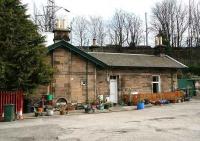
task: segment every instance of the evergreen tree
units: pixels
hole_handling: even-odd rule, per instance
[[[21,4],[20,0],[0,0],[0,90],[10,90],[21,89],[26,92],[30,92],[38,86],[38,85],[50,83],[52,71],[50,66],[47,61],[47,48],[43,45],[44,39],[38,32],[37,28],[29,18],[29,15],[26,14],[26,10],[25,6]]]

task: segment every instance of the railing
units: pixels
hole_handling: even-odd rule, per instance
[[[15,112],[18,113],[22,113],[23,107],[23,91],[0,91],[0,116],[1,118],[4,111],[4,105],[7,104],[14,104],[15,106]]]
[[[176,92],[172,92],[156,93],[149,93],[141,94],[141,93],[136,95],[132,95],[124,94],[123,96],[123,100],[125,103],[132,102],[135,106],[139,100],[143,100],[147,99],[151,101],[166,100],[172,101],[175,102],[180,99],[182,99],[184,95],[183,94],[181,91],[174,91]]]

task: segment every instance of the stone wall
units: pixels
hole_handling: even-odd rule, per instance
[[[57,99],[62,97],[66,99],[67,99],[68,102],[77,103],[81,103],[86,101],[87,100],[93,100],[95,97],[95,66],[83,58],[73,53],[68,50],[62,48],[58,48],[53,51],[53,65],[56,71],[53,77],[54,77],[53,92],[56,100]]]
[[[118,95],[120,100],[122,94],[127,94],[131,91],[136,91],[140,93],[152,93],[152,75],[159,75],[161,79],[161,92],[169,92],[176,88],[177,88],[177,81],[176,70],[164,69],[150,69],[152,68],[138,69],[134,68],[108,69],[109,70],[96,68],[96,66],[90,62],[89,62],[80,56],[71,52],[69,50],[61,48],[57,48],[50,54],[54,68],[56,70],[53,76],[53,82],[51,87],[51,91],[52,91],[54,95],[55,101],[59,98],[66,98],[67,102],[74,103],[83,103],[87,101],[85,100],[91,101],[95,100],[98,96],[98,95],[102,95],[109,96],[110,92],[110,84],[109,80],[110,76],[117,76],[118,84]],[[41,87],[38,91],[38,93],[43,93],[37,95],[40,96],[47,93],[47,87]]]
[[[155,75],[159,75],[160,77],[161,83],[161,92],[170,92],[177,88],[177,79],[176,70],[164,69],[153,69],[147,68],[149,69],[130,69],[127,68],[123,69],[116,69],[104,71],[98,71],[97,76],[97,95],[101,94],[107,96],[109,96],[109,77],[110,75],[115,76],[117,76],[118,82],[118,98],[120,99],[122,94],[129,94],[130,92],[147,93],[152,93],[152,76]]]

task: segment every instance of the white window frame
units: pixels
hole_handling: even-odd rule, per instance
[[[158,93],[162,92],[161,91],[161,82],[160,75],[152,75],[152,93],[154,93],[153,90],[153,84],[158,84]],[[154,83],[153,78],[154,77],[158,77],[158,81],[155,81]]]

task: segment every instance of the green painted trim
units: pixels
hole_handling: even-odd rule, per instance
[[[48,47],[48,52],[50,52],[57,48],[61,47],[64,48],[68,49],[73,52],[78,54],[84,58],[85,58],[91,62],[97,65],[97,66],[104,67],[102,68],[108,67],[108,65],[94,57],[83,51],[74,46],[67,42],[63,40],[60,41],[49,46]]]
[[[108,67],[115,68],[139,68],[137,69],[141,68],[145,68],[143,69],[150,68],[163,69],[188,69],[186,68],[171,67],[152,67],[138,66],[110,66]]]

